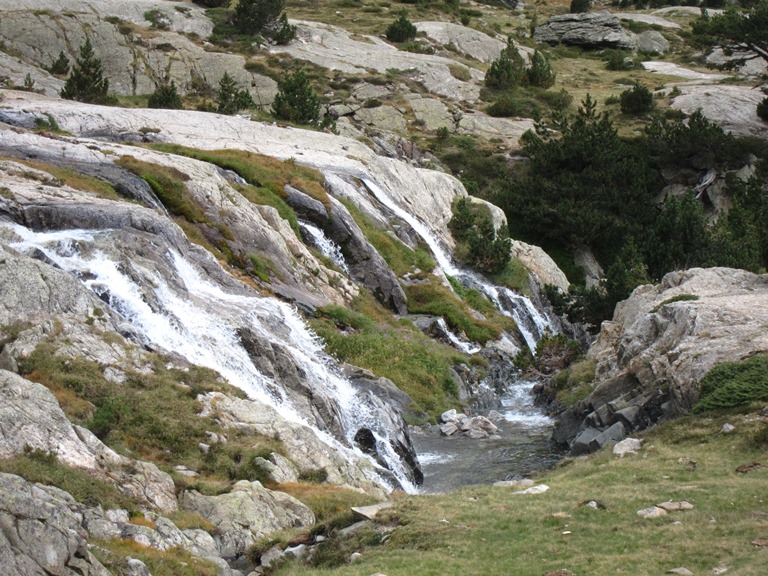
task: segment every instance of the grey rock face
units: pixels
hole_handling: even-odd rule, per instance
[[[648,52],[652,53],[663,54],[669,50],[670,46],[669,42],[660,32],[653,30],[648,30],[637,35],[637,49],[642,52]]]
[[[109,576],[109,572],[88,551],[85,531],[80,527],[81,518],[76,504],[69,494],[55,488],[31,484],[17,476],[0,473],[0,565],[4,574],[24,576],[36,576],[46,574],[69,576],[84,574],[95,576]]]
[[[564,44],[590,48],[616,48],[633,50],[637,48],[637,39],[634,34],[623,29],[619,19],[606,11],[594,13],[570,14],[553,16],[534,30],[534,39],[538,41],[553,44]]]
[[[502,50],[506,47],[507,43],[471,28],[447,22],[416,22],[415,25],[418,31],[423,33],[430,39],[446,47],[450,47],[466,56],[485,63],[489,63],[498,58]]]
[[[703,115],[720,126],[726,131],[731,132],[736,135],[764,137],[768,136],[768,124],[760,119],[756,112],[757,105],[766,95],[750,86],[711,85],[681,86],[682,94],[673,100],[672,107],[690,114],[700,109]]]
[[[218,527],[218,532],[214,537],[221,557],[233,559],[242,555],[257,538],[273,531],[285,528],[307,526],[314,524],[315,518],[311,510],[294,498],[286,494],[268,490],[258,482],[239,481],[234,485],[231,492],[217,496],[206,496],[194,491],[186,491],[180,498],[182,507],[198,513]]]
[[[768,277],[740,270],[722,268],[694,269],[667,274],[659,285],[638,287],[628,299],[618,304],[612,321],[604,322],[599,336],[587,355],[597,362],[594,389],[590,395],[561,414],[552,438],[561,444],[580,451],[591,451],[601,444],[619,439],[620,425],[624,433],[645,428],[664,418],[687,413],[699,399],[699,380],[713,367],[724,362],[741,360],[768,348],[768,335],[763,328],[768,321]],[[668,301],[683,294],[698,296],[697,300]]]

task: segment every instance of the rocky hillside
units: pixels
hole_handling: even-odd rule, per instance
[[[407,45],[385,41],[384,32],[400,7],[373,2],[285,2],[296,36],[287,45],[231,33],[227,12],[176,1],[22,0],[0,8],[0,440],[0,564],[13,574],[249,574],[274,569],[283,558],[299,558],[354,520],[348,508],[385,500],[392,491],[416,492],[423,476],[408,424],[431,422],[449,408],[467,408],[505,388],[520,356],[535,352],[541,336],[559,333],[588,342],[586,329],[556,316],[544,293],[567,293],[572,282],[546,250],[520,239],[506,240],[508,206],[496,206],[529,152],[524,135],[544,116],[589,93],[609,99],[630,80],[662,84],[655,98],[671,118],[701,109],[705,117],[733,133],[764,139],[768,126],[754,112],[762,94],[750,84],[763,70],[746,67],[727,83],[699,62],[685,67],[684,33],[693,18],[688,12],[563,15],[559,4],[528,8],[458,2],[419,4],[412,15],[418,35]],[[693,268],[637,288],[603,327],[586,360],[595,370],[578,400],[560,415],[554,439],[576,455],[690,409],[699,398],[699,381],[713,366],[765,351],[765,276],[731,268]],[[731,182],[760,173],[754,154],[734,169],[701,163],[663,173],[665,196],[709,176],[702,193],[711,219],[736,203]],[[491,110],[506,97],[489,87],[486,74],[511,49],[529,69],[545,51],[558,77],[555,87],[532,87],[508,115]],[[272,108],[282,80],[300,67],[320,97],[325,128],[278,121]],[[115,106],[60,98],[68,74],[54,64],[62,58],[74,67],[87,40],[93,46]],[[573,278],[576,260],[600,283],[602,270],[590,246],[554,246],[546,246]],[[216,113],[225,74],[252,99],[241,115]],[[589,51],[598,49],[643,55],[642,67],[606,72]],[[173,83],[183,109],[148,109],[148,96]],[[622,116],[620,132],[637,133],[640,120]],[[462,214],[469,219],[470,236],[459,234]]]

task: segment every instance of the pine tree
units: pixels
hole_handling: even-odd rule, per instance
[[[531,58],[531,66],[526,71],[526,77],[529,84],[533,86],[544,88],[548,88],[554,84],[555,80],[555,74],[551,67],[550,63],[544,55],[536,50]]]
[[[493,61],[485,76],[485,85],[490,88],[505,89],[512,88],[521,84],[525,81],[526,77],[525,62],[515,47],[511,39],[508,39],[508,45],[500,54],[499,58]]]
[[[57,58],[51,65],[47,70],[52,74],[57,75],[61,75],[63,76],[69,74],[70,69],[70,65],[69,60],[62,50],[60,52]]]
[[[253,107],[255,104],[247,90],[243,89],[238,90],[235,80],[226,71],[219,83],[219,90],[217,98],[217,112],[224,114],[235,114],[244,109]]]
[[[294,73],[286,76],[283,80],[278,82],[278,92],[272,104],[272,112],[278,118],[303,124],[317,124],[320,118],[320,101],[303,70],[297,69]]]
[[[148,107],[155,109],[184,109],[174,81],[168,81],[168,78],[165,78],[162,83],[158,85],[152,95],[150,95],[148,102]]]
[[[387,39],[393,42],[403,42],[414,39],[417,33],[417,29],[407,17],[407,13],[404,9],[400,14],[399,18],[390,24],[385,33]]]
[[[76,61],[75,65],[60,94],[61,98],[88,103],[99,104],[113,104],[116,98],[108,96],[109,80],[103,77],[101,61],[95,57],[90,40],[87,36],[86,41],[80,48],[80,56]]]
[[[264,29],[269,30],[276,27],[280,15],[284,9],[284,0],[239,0],[237,7],[235,8],[233,22],[237,30],[242,34],[255,35],[261,33]]]

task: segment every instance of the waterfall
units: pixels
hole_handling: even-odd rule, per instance
[[[311,223],[300,220],[299,223],[301,230],[306,236],[309,242],[320,251],[322,255],[330,259],[345,275],[349,276],[350,272],[339,245],[325,235],[325,233],[318,227]]]
[[[501,313],[513,319],[531,352],[535,353],[536,344],[543,334],[555,330],[550,320],[536,308],[526,296],[516,293],[508,288],[491,284],[479,274],[456,265],[446,249],[425,223],[401,207],[372,180],[363,177],[364,184],[379,202],[411,226],[430,248],[439,266],[446,275],[452,276],[468,287],[477,289],[486,295]]]
[[[160,256],[162,266],[150,260],[134,257],[118,262],[102,248],[121,249],[114,230],[73,230],[37,233],[13,224],[12,229],[21,240],[10,245],[22,252],[38,251],[60,268],[73,274],[123,318],[149,343],[161,349],[177,352],[192,363],[216,370],[233,385],[245,391],[249,397],[275,408],[284,419],[310,427],[319,438],[351,459],[371,458],[355,447],[354,434],[363,427],[369,429],[375,437],[377,450],[402,487],[409,492],[417,491],[402,462],[389,441],[388,430],[384,429],[377,409],[365,395],[358,394],[352,384],[341,376],[332,360],[324,354],[321,343],[306,326],[294,308],[276,299],[230,292],[204,277],[193,262],[171,249]],[[254,366],[238,335],[240,327],[245,327],[269,341],[277,343],[291,355],[312,393],[331,398],[338,408],[345,437],[339,439],[313,425],[293,406],[284,389]],[[387,486],[380,474],[376,481]],[[374,461],[374,468],[382,469]]]

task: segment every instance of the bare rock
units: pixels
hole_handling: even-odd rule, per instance
[[[642,518],[647,519],[653,519],[662,517],[667,515],[667,511],[661,508],[654,506],[648,508],[642,509],[637,511],[637,515]]]
[[[214,538],[221,556],[225,558],[235,558],[243,554],[256,539],[277,530],[294,527],[305,527],[314,523],[315,517],[311,510],[294,498],[286,494],[266,489],[258,482],[239,481],[233,487],[231,492],[217,496],[206,496],[194,491],[186,491],[180,497],[182,507],[198,513],[216,526],[218,530]]]
[[[667,571],[667,574],[675,574],[679,576],[694,576],[694,573],[688,569],[684,567],[678,567]]]
[[[616,48],[634,50],[637,46],[637,39],[634,34],[623,29],[618,18],[606,11],[594,13],[568,14],[551,17],[542,24],[536,27],[534,34],[534,40],[551,44],[564,44],[590,48]]]
[[[637,49],[642,52],[661,54],[666,53],[670,47],[670,43],[660,32],[653,30],[647,30],[637,35]]]
[[[627,438],[615,444],[613,448],[613,454],[620,457],[624,457],[626,455],[634,455],[641,449],[642,441],[638,439],[631,438]]]
[[[531,245],[514,239],[511,243],[512,256],[521,262],[540,286],[551,285],[555,286],[564,292],[568,290],[570,283],[564,273],[544,250],[537,246]]]
[[[681,511],[690,510],[695,507],[687,501],[668,501],[658,504],[657,506],[662,509],[668,512]]]
[[[367,506],[352,507],[351,509],[353,513],[364,520],[375,520],[376,515],[382,510],[387,509],[392,507],[392,503],[388,502],[384,502]]]
[[[433,41],[458,52],[468,57],[484,63],[490,63],[497,59],[502,51],[507,47],[506,42],[490,36],[472,28],[448,22],[423,21],[414,23],[418,32],[424,33],[426,37]]]
[[[549,486],[542,484],[538,484],[525,489],[513,492],[512,494],[519,495],[532,495],[541,494],[549,490]]]
[[[768,124],[760,119],[756,112],[757,105],[766,95],[750,86],[716,85],[680,86],[682,94],[674,99],[671,107],[681,110],[687,114],[691,114],[699,109],[706,118],[716,123],[726,131],[741,136],[754,136],[763,138],[768,137]]]

